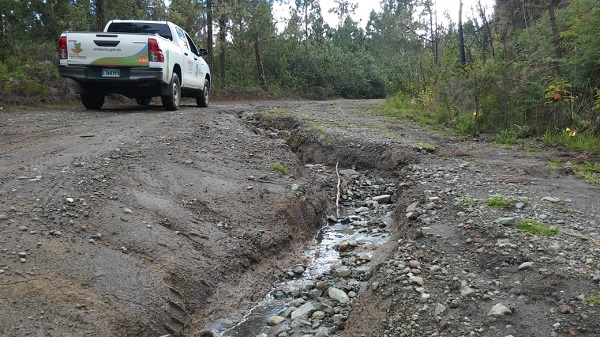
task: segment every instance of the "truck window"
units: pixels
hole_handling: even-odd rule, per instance
[[[122,33],[134,33],[153,34],[157,34],[169,40],[173,40],[170,29],[167,24],[151,23],[122,22],[113,22],[108,26],[107,32]]]
[[[196,46],[193,41],[187,33],[185,37],[188,42],[191,52],[198,56],[200,55]]]
[[[188,46],[188,42],[186,39],[184,31],[178,27],[176,27],[176,31],[179,38],[179,39],[185,48],[185,49],[190,50],[190,47]]]

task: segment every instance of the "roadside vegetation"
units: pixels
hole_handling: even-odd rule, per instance
[[[560,230],[558,227],[552,226],[533,220],[523,220],[516,223],[516,227],[525,232],[536,235],[543,236],[554,236],[558,234]]]
[[[109,18],[170,20],[180,25],[194,36],[199,46],[209,48],[208,61],[214,74],[213,93],[223,98],[389,98],[380,108],[381,113],[466,137],[485,137],[506,148],[518,146],[534,150],[531,140],[600,156],[600,33],[600,3],[596,0],[516,0],[498,1],[492,14],[480,5],[462,9],[459,22],[434,23],[443,13],[436,13],[433,0],[380,0],[381,10],[371,12],[367,23],[353,20],[357,8],[355,0],[336,0],[332,12],[339,18],[335,25],[326,23],[318,0],[301,0],[290,2],[287,20],[279,25],[273,11],[277,2],[262,0],[228,1],[91,0],[20,1],[2,1],[0,11],[0,73],[0,105],[13,107],[30,104],[61,104],[73,97],[66,80],[59,78],[57,70],[56,42],[61,32],[67,30],[101,30]],[[573,164],[585,166],[579,171],[598,172],[597,160]],[[581,178],[598,184],[598,178],[584,173]]]

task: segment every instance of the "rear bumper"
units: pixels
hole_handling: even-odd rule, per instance
[[[114,83],[123,83],[142,81],[162,81],[163,75],[163,70],[160,68],[120,68],[120,77],[102,77],[102,67],[80,66],[59,66],[59,72],[60,76],[73,79],[79,82],[96,81],[104,81]]]
[[[122,94],[130,98],[160,96],[168,94],[168,84],[163,82],[163,70],[160,68],[119,68],[120,72],[119,77],[102,77],[102,71],[103,67],[81,66],[59,66],[59,74],[63,77],[72,79],[76,82],[75,92],[79,94],[85,94],[89,93],[100,94]]]

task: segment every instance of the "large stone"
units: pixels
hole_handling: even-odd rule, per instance
[[[316,308],[312,302],[307,302],[295,310],[291,313],[291,319],[294,320],[302,317],[306,318],[316,310]]]
[[[285,321],[285,318],[280,316],[273,316],[269,318],[268,317],[267,324],[270,326],[274,326],[279,324],[284,321]]]
[[[346,304],[349,303],[350,299],[346,293],[342,290],[335,288],[331,287],[330,289],[329,287],[328,293],[329,297],[342,304]]]
[[[508,315],[512,314],[512,310],[503,304],[499,303],[493,306],[488,314],[488,316],[500,317],[501,316]]]
[[[391,201],[391,195],[385,194],[386,195],[381,195],[373,197],[372,200],[381,204],[388,203]]]
[[[339,266],[335,271],[338,277],[340,277],[344,278],[350,276],[352,273],[352,269],[347,266]]]

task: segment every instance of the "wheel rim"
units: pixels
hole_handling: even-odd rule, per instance
[[[209,101],[209,85],[207,85],[209,84],[205,85],[204,90],[204,99],[205,103],[208,103]]]
[[[180,95],[179,84],[175,81],[173,85],[173,101],[176,106],[180,105],[179,104],[180,99]]]

